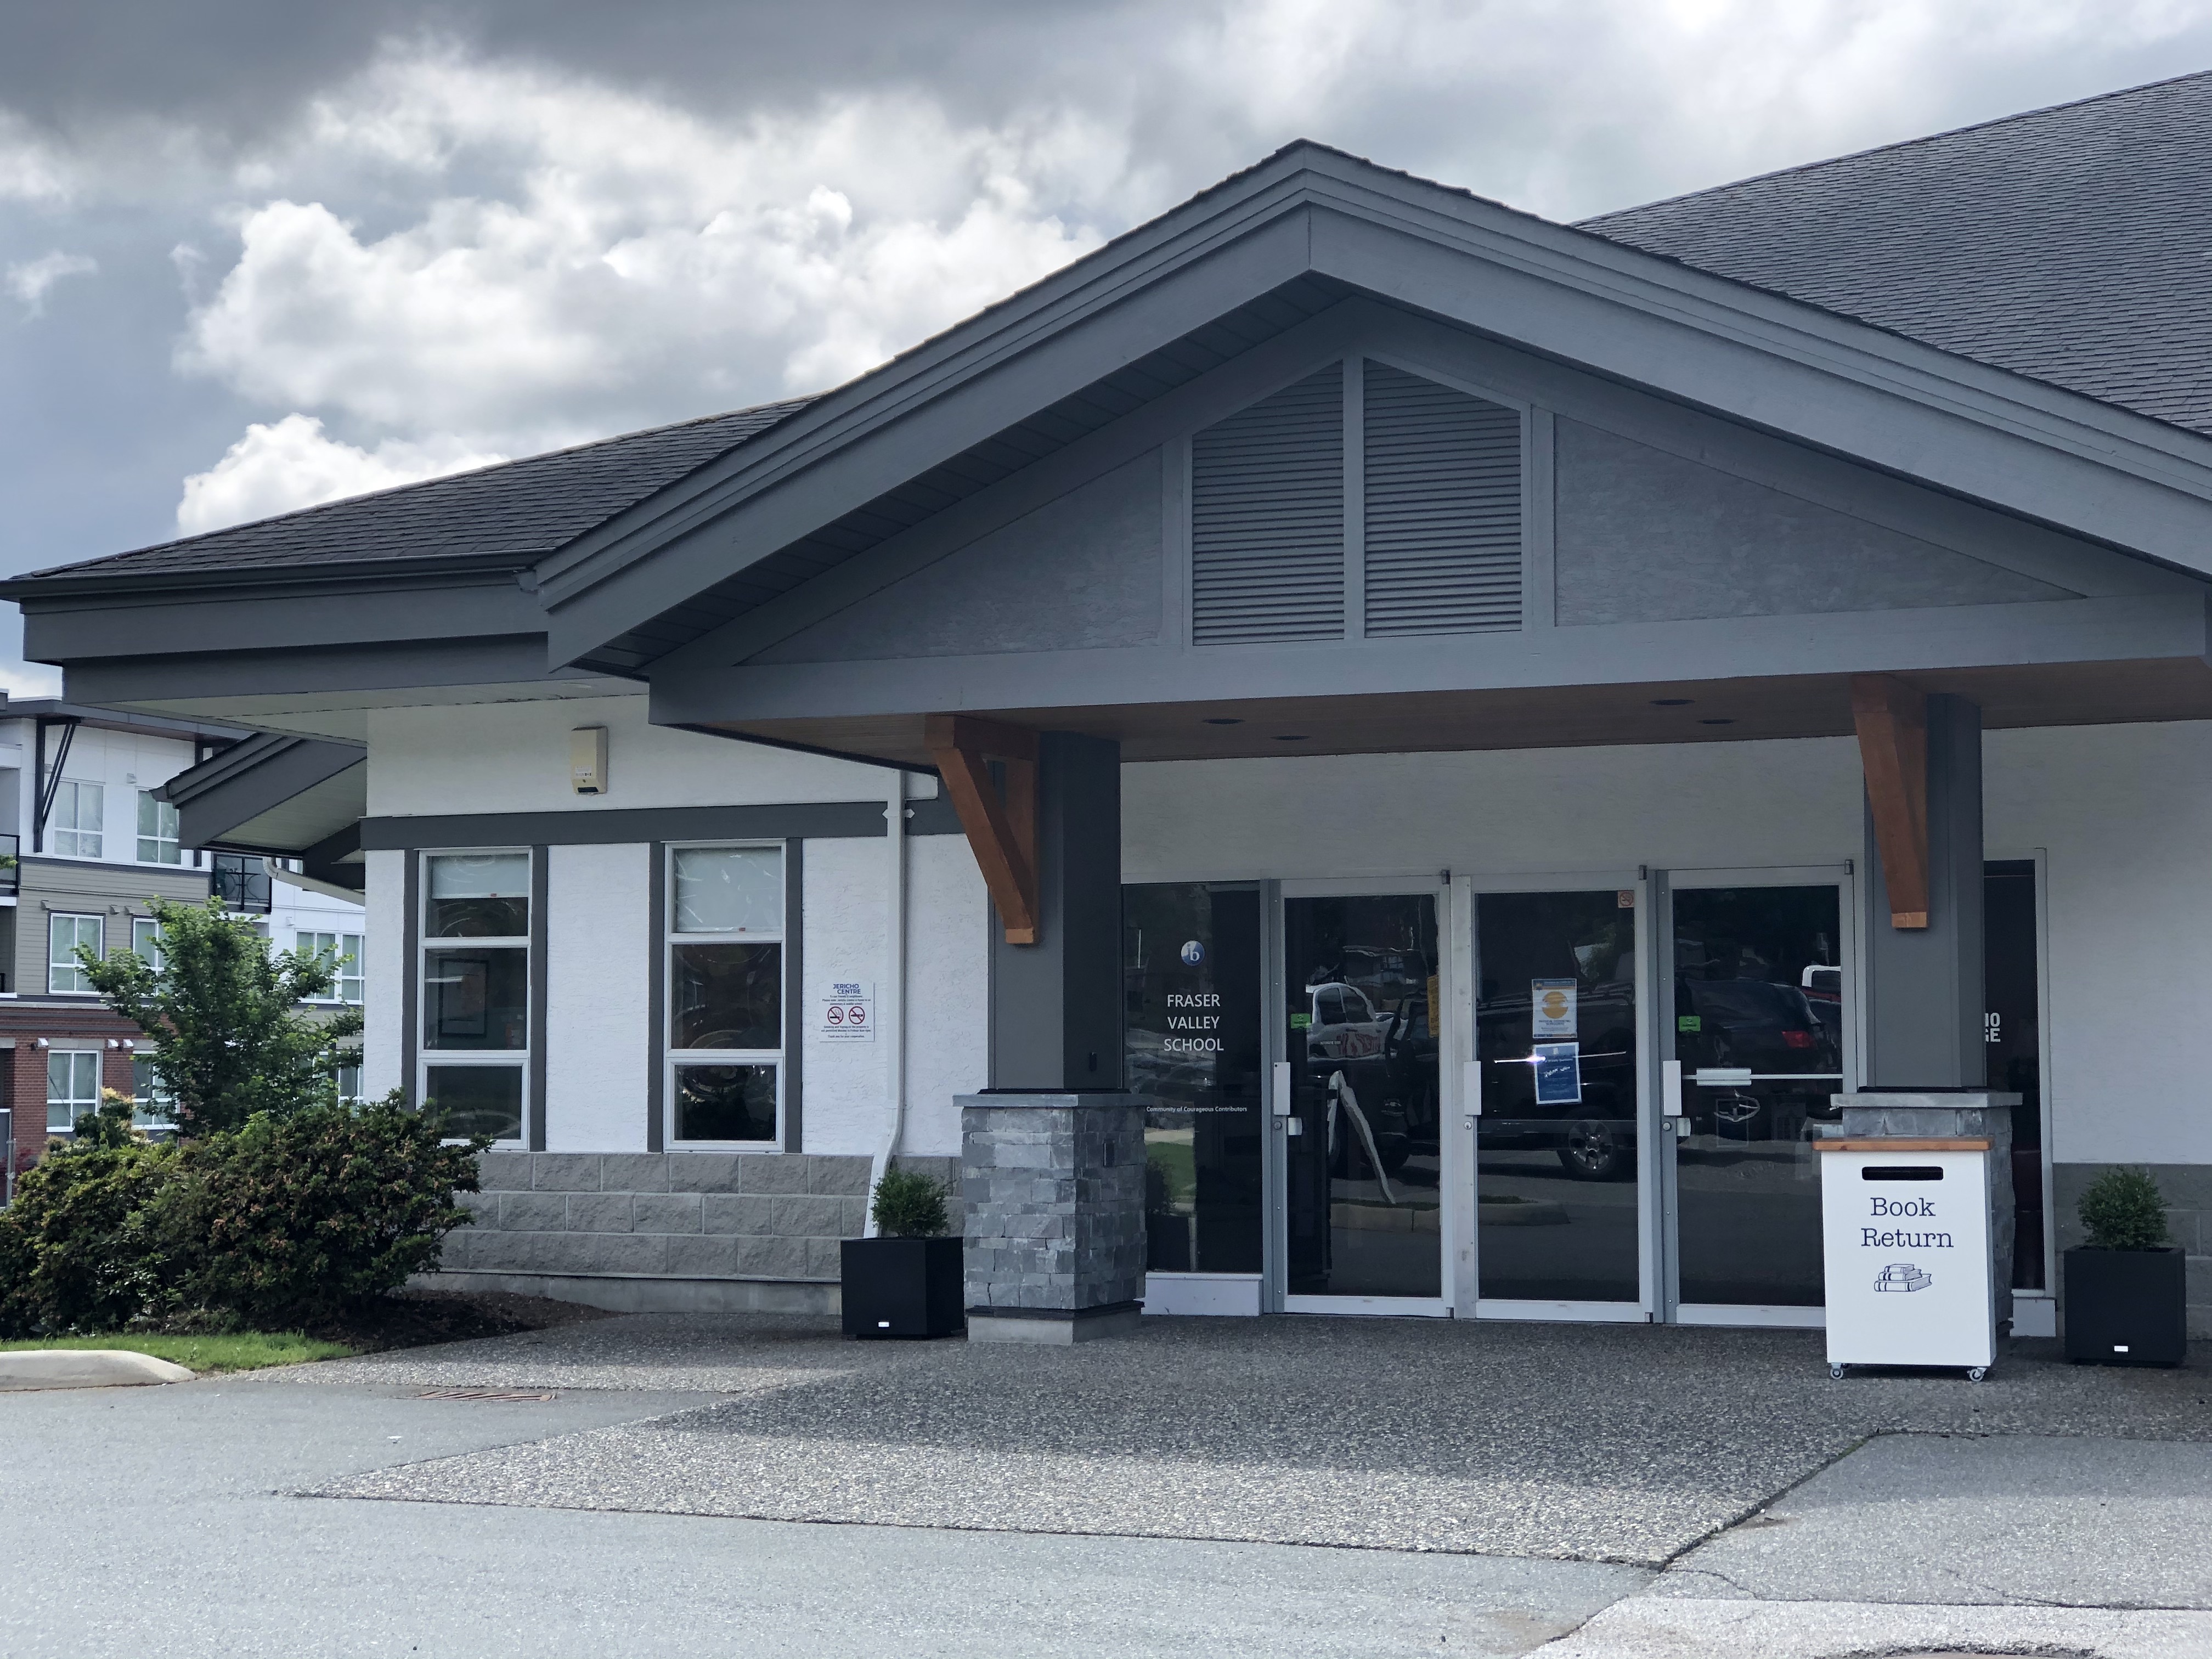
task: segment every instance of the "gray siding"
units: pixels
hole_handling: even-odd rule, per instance
[[[1558,620],[1562,625],[1892,610],[2078,598],[2068,590],[1577,422],[1562,418],[1556,424],[1555,554]]]
[[[27,995],[46,994],[48,942],[47,915],[55,910],[106,916],[106,946],[109,952],[129,946],[131,915],[147,915],[146,900],[154,896],[188,902],[204,902],[210,890],[207,872],[162,866],[79,863],[25,857],[22,861],[9,988]]]
[[[755,660],[774,662],[858,660],[1134,645],[1158,640],[1163,619],[1161,459],[1156,451],[1121,466],[764,652]]]

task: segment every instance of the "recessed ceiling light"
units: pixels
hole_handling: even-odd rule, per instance
[[[1724,726],[1735,723],[1732,718],[1704,718],[1699,720],[1700,724],[1709,726]]]
[[[1309,734],[1276,734],[1274,740],[1279,742],[1295,742],[1309,740]]]
[[[1240,717],[1207,717],[1202,722],[1211,726],[1225,726],[1243,723]]]
[[[1692,700],[1680,697],[1668,697],[1650,700],[1651,706],[1665,708],[1678,707],[1688,705]]]

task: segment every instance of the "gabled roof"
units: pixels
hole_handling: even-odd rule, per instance
[[[1682,264],[1793,297],[1933,345],[2200,433],[2212,434],[2212,73],[2200,73],[1802,167],[1582,222],[1581,228]]]
[[[187,538],[39,572],[31,576],[127,577],[400,563],[417,561],[492,562],[524,567],[698,467],[756,437],[811,400],[800,398],[688,421],[336,501]]]

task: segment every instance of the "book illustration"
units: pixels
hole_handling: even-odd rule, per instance
[[[1912,1292],[1926,1288],[1932,1281],[1932,1277],[1913,1264],[1901,1262],[1887,1265],[1875,1282],[1874,1288],[1878,1292]]]

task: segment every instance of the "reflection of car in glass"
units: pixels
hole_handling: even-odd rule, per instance
[[[1758,980],[1684,978],[1676,981],[1677,1054],[1688,1073],[1709,1067],[1747,1070],[1765,1077],[1793,1073],[1814,1074],[1803,1087],[1769,1081],[1749,1089],[1693,1086],[1685,1090],[1684,1107],[1693,1132],[1747,1140],[1796,1138],[1796,1126],[1788,1120],[1832,1116],[1829,1098],[1836,1085],[1823,1076],[1840,1072],[1839,1036],[1802,988]]]
[[[1485,997],[1477,1009],[1477,1052],[1481,1063],[1483,1096],[1480,1139],[1485,1149],[1552,1149],[1566,1173],[1580,1180],[1626,1179],[1635,1172],[1637,1092],[1632,976],[1579,986],[1577,1000],[1581,1099],[1573,1103],[1542,1105],[1536,1103],[1532,1053],[1532,1004],[1528,994]]]
[[[1307,1076],[1323,1089],[1340,1073],[1356,1103],[1364,1134],[1346,1132],[1332,1134],[1328,1150],[1332,1174],[1343,1175],[1357,1161],[1366,1162],[1364,1140],[1370,1137],[1383,1172],[1395,1176],[1419,1145],[1434,1146],[1437,1121],[1435,1096],[1435,1042],[1428,1029],[1425,971],[1420,994],[1404,996],[1395,1006],[1379,1009],[1362,988],[1336,979],[1308,986],[1309,1023],[1304,1033]]]

